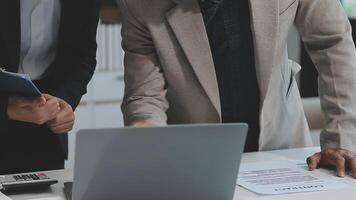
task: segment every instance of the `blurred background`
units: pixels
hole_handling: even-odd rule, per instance
[[[123,119],[120,107],[122,100],[124,87],[123,72],[123,52],[121,48],[121,25],[120,14],[115,0],[102,0],[102,6],[100,14],[100,22],[97,36],[98,46],[97,59],[98,63],[96,72],[88,87],[88,92],[83,98],[80,105],[76,111],[76,123],[74,129],[69,135],[69,158],[66,164],[67,168],[73,168],[76,132],[81,129],[110,128],[123,127]],[[320,129],[323,124],[318,96],[317,83],[317,73],[301,42],[296,29],[292,29],[288,41],[289,58],[301,64],[302,70],[299,76],[299,84],[305,107],[308,121],[312,130],[312,135],[315,145],[318,145]],[[342,2],[349,17],[352,25],[356,28],[356,0],[343,0]],[[356,39],[356,30],[352,34]]]

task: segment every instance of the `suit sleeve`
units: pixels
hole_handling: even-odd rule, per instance
[[[51,81],[56,83],[52,84],[55,85],[50,91],[51,94],[64,100],[71,105],[74,110],[77,107],[82,97],[87,91],[87,86],[93,75],[96,65],[96,53],[97,49],[96,36],[99,17],[99,13],[100,5],[99,0],[89,0],[81,3],[85,6],[77,16],[81,20],[75,19],[72,20],[78,20],[76,24],[73,24],[75,32],[72,31],[71,35],[66,35],[67,38],[73,37],[74,39],[65,42],[63,50],[65,55],[59,58],[59,66],[55,66],[58,70],[50,76]],[[67,25],[66,30],[71,29],[71,26]],[[60,71],[61,68],[65,68],[67,70]],[[73,44],[66,44],[71,43]],[[60,66],[65,65],[67,66]]]
[[[137,13],[132,12],[127,4],[130,1],[120,0],[119,5],[123,18],[122,37],[123,39],[122,46],[125,52],[124,64],[125,70],[125,93],[122,108],[125,125],[132,125],[138,122],[147,122],[158,126],[167,124],[167,119],[166,112],[168,108],[168,103],[166,99],[166,93],[165,78],[161,68],[159,60],[151,37],[149,31],[142,21],[138,20]]]
[[[6,94],[1,94],[0,92],[0,130],[2,130],[6,129],[8,121],[7,111],[8,103],[8,95]],[[3,60],[5,55],[3,48],[1,48],[0,51],[0,60]],[[3,37],[0,32],[0,44],[4,44]]]
[[[8,101],[8,97],[5,95],[0,95],[0,124],[1,130],[2,130],[6,129],[8,121],[7,110]]]
[[[342,148],[356,152],[356,116],[356,53],[351,31],[351,26],[340,2],[336,0],[300,0],[296,19],[296,23],[306,48],[319,72],[318,84],[319,82],[319,93],[323,112],[327,124],[321,135],[321,145],[322,149],[331,148]]]

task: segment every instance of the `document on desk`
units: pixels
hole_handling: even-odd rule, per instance
[[[295,193],[319,191],[323,191],[353,187],[338,180],[338,178],[316,170],[312,172],[308,171],[307,165],[302,161],[281,161],[279,162],[261,162],[241,164],[237,185],[238,185],[258,194],[265,195],[275,195],[280,194]]]
[[[0,191],[0,200],[11,200],[11,199],[2,193]]]

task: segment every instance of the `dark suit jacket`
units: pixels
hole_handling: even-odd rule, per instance
[[[75,109],[79,103],[81,98],[86,92],[86,87],[94,72],[96,64],[96,33],[99,15],[99,0],[61,0],[61,19],[58,40],[57,52],[55,60],[43,79],[35,83],[43,93],[48,93],[64,100],[68,103]],[[66,156],[66,148],[62,148],[60,140],[60,136],[53,134],[45,125],[41,126],[27,123],[12,121],[7,118],[7,94],[0,94],[0,101],[0,174],[51,169],[59,168],[63,167],[64,159]],[[17,72],[19,64],[20,44],[20,0],[0,0],[0,66],[4,66],[7,71]],[[66,141],[66,136],[63,137],[63,141]]]

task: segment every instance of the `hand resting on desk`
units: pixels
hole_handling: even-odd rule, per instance
[[[345,177],[346,175],[346,171],[351,169],[352,175],[356,180],[356,154],[347,150],[341,149],[326,149],[321,152],[315,154],[307,159],[307,162],[310,170],[312,171],[319,167],[328,168],[336,168],[337,176],[341,177]]]
[[[324,168],[336,168],[337,176],[342,177],[346,176],[346,171],[351,169],[352,175],[356,180],[356,154],[347,150],[341,149],[327,149],[315,154],[307,159],[307,162],[310,170],[312,171],[319,167]],[[140,128],[149,127],[155,126],[152,123],[144,121],[140,122],[137,122],[132,126]]]

